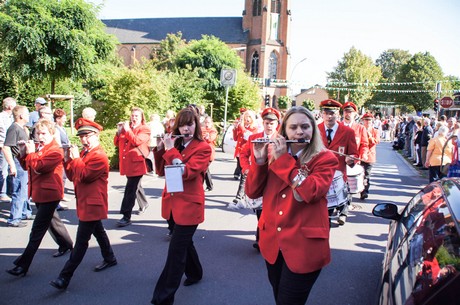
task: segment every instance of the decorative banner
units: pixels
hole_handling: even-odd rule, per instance
[[[379,83],[352,83],[336,81],[338,82],[328,82],[325,87],[317,85],[313,87],[334,91],[342,91],[365,92],[394,93],[394,94],[415,93],[436,93],[451,94],[460,92],[460,89],[454,89],[437,91],[435,86],[437,83],[448,82],[460,82],[460,78],[459,80],[428,81],[421,82]],[[266,84],[271,87],[308,87],[302,82],[290,82],[286,80],[280,79],[253,78],[253,81],[262,86]],[[383,86],[400,86],[415,85],[417,84],[434,84],[433,90],[423,90],[393,89],[377,89],[374,87]],[[346,86],[361,86],[361,88],[350,88]]]

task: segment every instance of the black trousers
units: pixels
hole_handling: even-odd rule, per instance
[[[280,250],[277,260],[273,265],[266,262],[269,280],[272,287],[275,299],[276,305],[304,305],[307,301],[309,294],[321,271],[321,269],[310,273],[301,274],[290,271],[285,262],[283,255]]]
[[[237,161],[237,163],[236,167],[234,171],[234,176],[238,176],[241,175],[241,171],[242,169],[240,163],[240,158],[238,157],[236,157]]]
[[[175,293],[179,287],[184,273],[189,280],[193,281],[197,281],[201,280],[203,273],[202,267],[197,253],[193,243],[193,236],[197,228],[197,225],[191,225],[187,226],[175,224],[173,230],[169,246],[167,258],[164,268],[155,287],[151,303],[158,305],[170,305],[174,303],[174,299]]]
[[[93,221],[83,221],[79,221],[75,246],[71,254],[69,259],[66,263],[59,276],[69,281],[77,268],[83,259],[88,248],[89,240],[91,239],[91,235],[94,235],[100,248],[103,259],[108,262],[114,261],[115,257],[109,240],[101,220]]]
[[[120,214],[123,214],[123,217],[127,219],[131,219],[132,211],[135,204],[136,198],[137,198],[139,206],[142,209],[148,205],[144,190],[141,185],[141,178],[144,176],[140,175],[142,176],[127,177],[127,182],[125,188],[124,196],[121,205]]]
[[[65,226],[57,213],[56,208],[60,201],[53,201],[55,202],[39,203],[35,203],[37,208],[37,213],[31,231],[28,244],[22,255],[17,258],[14,262],[14,264],[28,270],[46,232],[48,230],[50,234],[59,247],[59,250],[63,250],[72,248],[73,244],[72,240]]]
[[[209,189],[213,189],[213,184],[212,177],[210,171],[209,166],[208,166],[207,170],[206,170],[204,178],[205,178],[205,183],[207,188]],[[210,165],[212,163],[208,164]]]
[[[361,162],[362,167],[363,165],[364,171],[364,189],[363,193],[367,194],[369,193],[370,183],[370,178],[371,172],[373,165],[370,163],[365,162]]]
[[[244,198],[245,194],[245,184],[247,176],[247,174],[242,173],[241,172],[240,181],[237,192],[236,196],[237,197],[235,198],[240,200]]]

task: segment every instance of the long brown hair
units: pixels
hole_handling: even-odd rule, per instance
[[[323,143],[320,132],[317,125],[313,114],[309,110],[302,106],[296,106],[289,109],[286,113],[283,119],[279,134],[287,139],[286,130],[287,126],[287,122],[290,116],[295,113],[299,113],[303,114],[308,117],[313,130],[312,133],[312,137],[309,144],[308,143],[299,158],[301,164],[307,163],[309,161],[317,154],[325,149],[324,143]]]
[[[195,112],[192,108],[187,107],[179,111],[175,119],[174,125],[172,129],[172,135],[180,135],[179,127],[187,125],[191,125],[195,121],[195,130],[193,136],[196,140],[203,141],[202,137],[201,126],[198,117]],[[183,138],[179,138],[179,139],[175,141],[175,146],[176,148],[183,144]]]

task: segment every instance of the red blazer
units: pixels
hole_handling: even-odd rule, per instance
[[[123,130],[119,135],[116,134],[114,138],[114,143],[119,149],[119,165],[120,175],[125,175],[129,177],[141,176],[147,173],[147,169],[144,158],[148,156],[149,152],[150,129],[148,125],[144,124],[132,129],[127,132]]]
[[[326,195],[332,182],[333,176],[338,163],[337,158],[330,152],[325,150],[306,163],[309,173],[306,179],[296,190],[304,201],[299,202],[295,199],[291,187],[291,182],[298,173],[300,165],[293,157],[286,153],[269,165],[267,163],[262,165],[252,164],[246,180],[245,189],[247,196],[251,198],[257,198],[263,196],[263,211],[258,224],[260,235],[259,244],[262,255],[270,264],[274,264],[281,249],[287,265],[290,270],[296,273],[306,273],[319,270],[330,262],[331,258],[329,243],[329,222]]]
[[[355,122],[349,127],[353,129],[355,133],[355,137],[358,150],[358,158],[366,160],[369,153],[369,145],[368,134],[365,127],[362,125],[358,123]]]
[[[245,171],[250,169],[251,157],[253,154],[253,143],[250,142],[253,141],[253,140],[264,137],[264,131],[250,135],[247,141],[243,146],[240,153],[240,165],[242,169],[242,172],[246,172]],[[276,132],[275,134],[271,136],[275,138]]]
[[[53,139],[51,143],[45,146],[38,152],[29,154],[20,160],[23,168],[28,171],[29,180],[28,187],[28,194],[34,202],[42,203],[58,201],[62,199],[64,194],[63,185],[63,151],[59,146],[57,142]]]
[[[380,141],[380,134],[378,130],[376,129],[371,125],[369,129],[368,131],[367,129],[368,136],[369,150],[368,154],[367,163],[375,163],[376,161],[376,145],[381,142]]]
[[[209,144],[212,150],[211,149],[212,152],[210,160],[211,163],[214,159],[215,157],[215,151],[216,141],[218,134],[217,130],[213,127],[209,129],[202,127],[201,132],[202,130],[202,136],[205,142]]]
[[[75,195],[77,200],[77,215],[80,221],[94,221],[108,218],[108,184],[109,164],[107,155],[99,145],[90,151],[85,155],[84,151],[80,152],[80,157],[65,163],[65,172],[69,180],[74,182]]]
[[[203,187],[204,175],[208,167],[211,154],[211,147],[204,141],[193,139],[181,153],[175,148],[165,151],[164,149],[158,150],[154,148],[155,167],[158,175],[165,176],[164,166],[172,164],[173,159],[180,159],[185,165],[184,173],[182,177],[183,181],[184,191],[176,193],[167,193],[166,184],[162,194],[162,218],[169,219],[172,212],[175,222],[180,225],[196,225],[204,221],[204,204],[205,200]]]
[[[354,131],[350,128],[340,123],[338,128],[331,143],[328,145],[327,141],[326,130],[323,122],[318,125],[323,141],[324,145],[329,149],[337,152],[341,152],[354,157],[358,157],[358,151]],[[335,154],[339,161],[338,166],[336,169],[339,170],[343,173],[344,181],[347,181],[346,168],[345,156]]]
[[[247,131],[252,134],[254,134],[258,132],[258,130],[257,126],[250,127],[247,129],[240,123],[237,128],[233,128],[233,138],[236,143],[234,157],[239,157],[242,148],[247,141],[247,139],[245,139],[245,134]]]

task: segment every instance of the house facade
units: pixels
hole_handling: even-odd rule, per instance
[[[290,55],[289,51],[290,41],[289,32],[291,16],[289,0],[246,0],[241,17],[152,18],[132,19],[106,19],[101,21],[107,26],[106,31],[116,36],[119,42],[117,50],[125,65],[129,66],[144,58],[151,59],[162,40],[170,33],[174,34],[180,32],[186,41],[201,39],[202,35],[216,36],[236,52],[243,60],[246,72],[259,82],[260,88],[261,105],[277,107],[277,101],[280,96],[287,95],[287,79]]]

